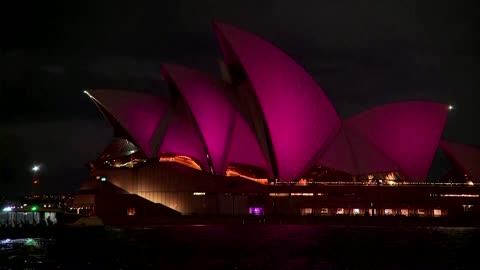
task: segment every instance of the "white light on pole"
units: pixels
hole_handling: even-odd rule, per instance
[[[36,165],[34,167],[33,165],[32,171],[35,172],[39,171],[40,167],[41,166]]]

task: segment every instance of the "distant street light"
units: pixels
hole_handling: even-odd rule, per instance
[[[40,166],[39,165],[35,165],[32,167],[33,175],[33,184],[35,185],[39,183],[38,177],[38,173],[40,169]]]
[[[449,105],[448,108],[450,111],[454,109],[454,106],[453,105]]]

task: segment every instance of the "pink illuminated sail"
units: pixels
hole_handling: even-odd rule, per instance
[[[263,112],[271,139],[274,155],[277,163],[279,176],[281,181],[291,181],[296,179],[310,166],[314,163],[327,144],[339,130],[341,123],[336,111],[323,91],[304,69],[280,49],[259,37],[238,28],[222,23],[214,23],[214,27],[225,59],[225,63],[235,70],[243,70],[252,86]]]
[[[238,164],[254,166],[260,168],[265,168],[272,178],[271,169],[268,165],[267,160],[253,132],[246,122],[244,118],[238,112],[237,114],[234,127],[232,134],[230,148],[228,149],[227,164]]]
[[[387,156],[376,146],[368,139],[344,127],[341,130],[317,163],[317,165],[325,166],[334,169],[348,173],[355,176],[364,175],[375,173],[394,172],[399,171],[399,166]]]
[[[442,149],[447,155],[456,165],[462,169],[467,176],[476,182],[480,181],[480,146],[462,144],[446,141],[442,141],[440,145]]]
[[[185,103],[180,101],[175,108],[174,113],[169,122],[162,141],[159,153],[159,156],[163,154],[175,154],[188,156],[198,162],[203,169],[210,171],[210,167],[207,160],[205,149],[203,145],[202,139],[197,127],[196,128],[194,120],[191,116]]]
[[[414,102],[406,102],[394,103],[380,106],[364,112],[352,117],[345,122],[345,126],[368,139],[380,149],[387,156],[397,164],[404,176],[413,181],[424,181],[428,175],[429,169],[439,143],[440,138],[443,131],[448,112],[448,106],[444,104],[429,102],[412,101]]]
[[[152,157],[155,153],[150,143],[153,135],[163,117],[169,108],[168,103],[160,97],[134,92],[106,90],[89,90],[87,93],[95,102],[101,106],[113,116],[135,141],[136,144],[145,152],[147,156]]]
[[[181,93],[193,115],[202,135],[212,162],[215,173],[221,174],[225,167],[226,152],[231,126],[234,120],[235,114],[235,110],[232,103],[225,95],[225,90],[222,82],[198,71],[177,65],[167,64],[161,66],[165,77],[171,79],[176,89]]]

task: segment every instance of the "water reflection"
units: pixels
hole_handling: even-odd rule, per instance
[[[128,229],[109,229],[65,231],[51,239],[38,238],[0,239],[0,269],[117,269],[121,268],[142,269],[148,268],[161,269],[329,269],[475,269],[476,247],[480,239],[480,230],[472,228],[459,228],[435,227],[429,228],[321,226],[288,225],[284,226],[227,226],[198,224],[190,226],[176,226],[140,227]]]
[[[50,239],[34,238],[22,238],[18,239],[4,239],[0,240],[0,269],[15,269],[20,266],[24,269],[35,269],[44,263],[47,256],[48,249],[55,241]]]

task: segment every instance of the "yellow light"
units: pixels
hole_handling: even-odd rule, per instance
[[[304,178],[303,178],[299,180],[297,184],[298,185],[307,185],[307,180]]]
[[[196,169],[201,171],[202,170],[198,163],[197,163],[192,159],[190,157],[181,155],[176,155],[178,156],[164,156],[160,157],[159,161],[162,162],[173,162],[178,163],[191,168]]]
[[[247,176],[229,168],[228,168],[226,172],[226,176],[231,177],[241,177],[249,180],[254,181],[261,184],[268,185],[268,179],[264,178],[256,178]]]
[[[269,196],[274,197],[288,197],[289,195],[289,193],[269,193]]]
[[[387,180],[387,182],[386,180],[387,184],[392,185],[397,185],[397,183],[396,182],[391,180]]]
[[[291,193],[291,196],[314,196],[314,193]]]
[[[396,178],[395,173],[392,172],[388,174],[385,176],[386,181],[387,180],[393,181],[397,179]]]
[[[439,196],[444,197],[480,197],[480,195],[476,194],[442,194]]]

